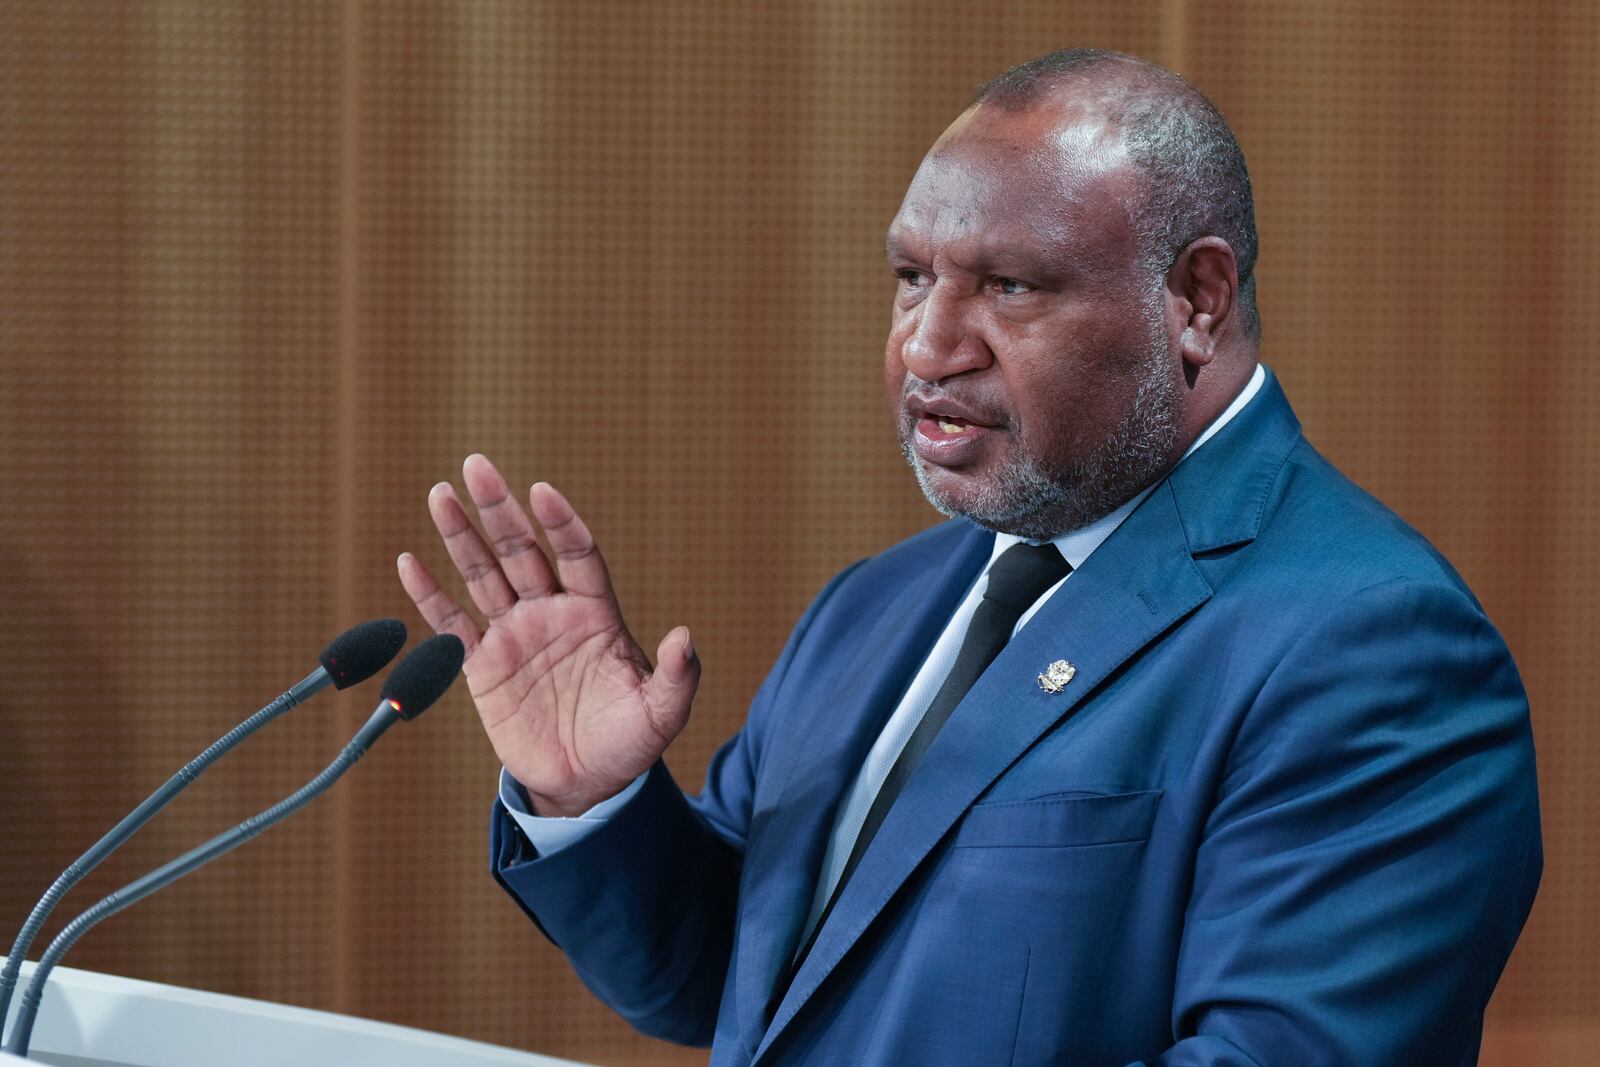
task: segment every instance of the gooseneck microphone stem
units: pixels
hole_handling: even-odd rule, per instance
[[[50,944],[34,970],[24,992],[5,1052],[26,1056],[37,1011],[49,973],[76,941],[96,924],[238,846],[291,815],[327,789],[364,755],[370,745],[401,717],[386,698],[333,762],[308,784],[270,808],[106,896],[67,925]]]
[[[441,697],[460,673],[466,651],[460,639],[452,635],[435,635],[414,650],[388,675],[378,707],[335,760],[309,783],[279,803],[108,896],[68,924],[54,939],[37,965],[22,998],[5,1052],[26,1057],[47,976],[78,938],[101,921],[229,851],[291,815],[328,788],[351,767],[394,722],[415,718]],[[404,640],[404,626],[394,620],[383,620],[350,630],[333,644],[320,659],[331,683],[341,688],[370,676],[393,656]],[[301,685],[315,685],[315,675]]]
[[[0,976],[0,1024],[5,1018],[22,964],[38,932],[63,896],[215,761],[251,734],[335,681],[325,668],[320,667],[220,738],[178,771],[60,874],[37,903],[19,932]]]

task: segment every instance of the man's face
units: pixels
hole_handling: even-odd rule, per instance
[[[1183,400],[1181,367],[1167,327],[1163,282],[1143,265],[1129,214],[1138,176],[1123,158],[1118,137],[1091,113],[1061,109],[1012,112],[982,105],[959,118],[922,163],[887,234],[887,259],[898,280],[886,352],[886,385],[905,453],[931,503],[947,514],[962,514],[989,528],[1044,540],[1080,527],[1112,511],[1167,470],[1177,458]]]

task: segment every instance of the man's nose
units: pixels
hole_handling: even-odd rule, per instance
[[[907,370],[920,379],[931,382],[988,366],[992,361],[992,353],[976,328],[970,303],[963,294],[936,283],[921,302],[911,311],[911,330],[902,344],[901,359]]]

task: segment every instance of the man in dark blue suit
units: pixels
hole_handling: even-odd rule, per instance
[[[887,236],[897,288],[885,370],[907,457],[929,499],[953,520],[842,572],[812,604],[697,797],[683,794],[659,760],[686,720],[700,670],[685,628],[664,637],[653,666],[625,628],[594,540],[565,499],[542,483],[528,497],[555,560],[489,461],[473,456],[463,470],[484,534],[445,484],[429,498],[433,517],[487,624],[481,628],[409,554],[400,577],[428,622],[467,641],[470,687],[505,771],[492,827],[493,873],[598,993],[645,1033],[713,1046],[713,1064],[1454,1065],[1475,1063],[1484,1008],[1530,907],[1542,863],[1527,699],[1505,646],[1460,578],[1412,529],[1341,476],[1307,444],[1275,378],[1258,364],[1252,205],[1242,157],[1227,124],[1203,96],[1175,75],[1122,55],[1074,50],[1033,61],[989,84],[925,157]]]

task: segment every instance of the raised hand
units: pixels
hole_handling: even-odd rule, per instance
[[[686,722],[701,670],[686,626],[673,629],[660,641],[655,669],[625,625],[604,562],[587,527],[563,496],[547,483],[535,484],[529,491],[530,510],[547,536],[555,569],[536,538],[533,525],[490,460],[476,453],[463,463],[464,482],[484,529],[478,533],[449,482],[434,486],[428,500],[431,516],[484,624],[462,608],[411,553],[402,553],[397,562],[400,582],[434,631],[457,635],[466,645],[465,676],[489,739],[504,766],[525,787],[539,815],[576,815],[618,792],[655,762]]]

